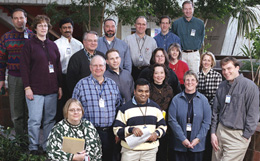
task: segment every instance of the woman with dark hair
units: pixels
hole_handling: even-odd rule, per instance
[[[149,81],[152,74],[152,70],[151,68],[155,63],[160,64],[164,64],[168,70],[169,64],[169,60],[168,56],[166,52],[163,48],[157,48],[152,52],[152,56],[150,62],[150,66],[142,70],[139,76],[139,78],[144,78]],[[175,95],[181,92],[181,89],[179,81],[174,71],[170,70],[169,71],[168,84],[171,86],[174,94]]]
[[[173,91],[171,87],[168,83],[168,70],[164,64],[155,64],[151,67],[152,73],[152,75],[150,79],[151,88],[150,89],[150,99],[151,99],[157,103],[160,107],[167,122],[168,114],[168,108],[171,101],[174,95]],[[158,148],[157,156],[156,160],[161,161],[167,161],[168,153],[168,147],[169,137],[168,130],[166,134],[166,135],[159,139],[160,143],[159,147]]]
[[[181,60],[180,61],[181,57],[181,48],[179,44],[175,43],[174,43],[172,44],[171,44],[168,50],[168,55],[170,60],[169,67],[170,68],[175,72],[180,82],[181,88],[184,89],[184,84],[183,77],[186,71],[190,70],[189,69],[188,64]]]
[[[76,99],[70,98],[66,103],[63,110],[64,119],[56,124],[51,131],[49,137],[48,136],[47,151],[48,157],[52,160],[79,160],[83,161],[86,157],[87,159],[93,161],[101,161],[102,154],[101,149],[101,142],[98,134],[95,128],[92,123],[86,120],[81,120],[84,113],[84,110],[81,103]],[[84,148],[85,150],[81,151],[77,154],[73,154],[68,152],[63,151],[62,144],[65,137],[76,138],[80,139],[84,139],[85,143]]]
[[[41,124],[42,122],[43,132],[43,141],[42,145],[43,151],[46,151],[46,144],[48,135],[55,123],[55,118],[57,106],[57,99],[60,99],[62,95],[61,82],[61,73],[60,54],[58,49],[55,43],[48,39],[47,34],[51,27],[50,20],[47,16],[43,15],[37,15],[33,21],[32,26],[33,29],[36,33],[36,35],[26,42],[23,48],[20,61],[21,75],[25,89],[25,93],[28,110],[28,116],[29,114],[28,123],[29,147],[30,153],[35,154],[39,154],[39,135]]]

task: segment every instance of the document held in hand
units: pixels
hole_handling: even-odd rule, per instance
[[[80,152],[84,150],[85,140],[85,139],[74,138],[70,137],[63,137],[62,149],[63,151],[68,153],[77,154],[77,152]]]
[[[133,134],[125,138],[126,141],[129,147],[132,149],[139,145],[140,144],[146,142],[146,141],[151,135],[151,134],[148,128],[144,128],[142,129],[143,135],[141,136],[136,136]]]

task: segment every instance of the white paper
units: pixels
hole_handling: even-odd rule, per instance
[[[136,136],[133,134],[125,138],[126,141],[129,147],[132,149],[139,145],[140,144],[146,142],[146,141],[151,135],[151,134],[148,128],[144,128],[142,129],[143,135],[141,136]]]

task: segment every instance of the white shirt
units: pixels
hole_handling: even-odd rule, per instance
[[[62,73],[65,74],[67,73],[67,69],[69,61],[72,55],[76,53],[78,51],[82,49],[83,49],[83,44],[79,41],[76,39],[72,37],[70,42],[69,43],[68,39],[63,36],[60,36],[62,37],[53,42],[55,42],[59,50],[60,54],[60,60],[62,68]]]

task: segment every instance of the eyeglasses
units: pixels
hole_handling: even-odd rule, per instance
[[[83,111],[80,109],[69,109],[68,111],[72,113],[77,113],[75,112],[80,113]]]

